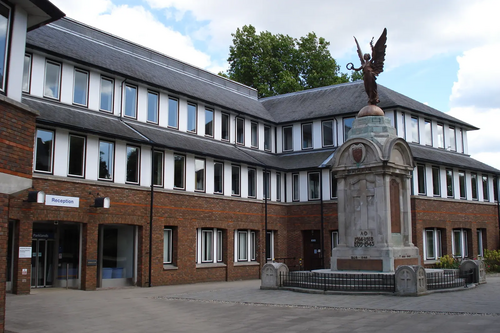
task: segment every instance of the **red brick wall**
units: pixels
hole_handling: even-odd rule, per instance
[[[470,229],[469,243],[473,245],[469,248],[469,257],[477,257],[478,253],[478,244],[476,234],[477,229],[486,229],[486,239],[484,243],[484,248],[491,249],[498,249],[499,245],[499,234],[497,208],[496,203],[490,203],[428,198],[430,199],[415,196],[412,199],[412,205],[413,243],[420,249],[420,254],[423,259],[423,230],[426,228],[440,228],[446,231],[442,234],[443,250],[443,255],[452,253],[451,236],[453,229],[458,228]]]

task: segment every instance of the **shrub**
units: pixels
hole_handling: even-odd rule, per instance
[[[500,250],[489,250],[485,249],[483,258],[487,272],[500,272]]]
[[[436,264],[436,268],[447,269],[458,269],[460,265],[460,261],[452,256],[446,255],[441,257],[440,257],[438,262]]]

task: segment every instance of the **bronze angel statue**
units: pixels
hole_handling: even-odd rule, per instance
[[[380,102],[377,91],[376,76],[382,72],[384,64],[387,38],[387,30],[385,27],[382,34],[374,46],[373,43],[373,37],[370,43],[372,51],[372,55],[366,53],[363,55],[358,42],[356,38],[354,37],[357,46],[357,50],[361,63],[361,67],[357,68],[354,67],[353,63],[348,63],[346,67],[348,70],[363,71],[363,77],[365,90],[369,98],[368,104],[375,105]]]

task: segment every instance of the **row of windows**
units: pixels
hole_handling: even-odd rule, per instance
[[[420,137],[420,131],[419,118],[413,115],[410,120],[410,131],[407,136],[406,132],[406,127],[405,114],[402,112],[402,120],[404,128],[405,138],[415,143],[421,143],[424,145],[437,147],[453,151],[464,152],[464,141],[462,129],[456,129],[452,126],[448,126],[446,130],[446,136],[445,133],[445,125],[438,122],[435,128],[436,133],[433,133],[432,121],[428,119],[424,119],[424,127]],[[458,131],[458,139],[457,135],[456,131]]]
[[[222,263],[224,260],[224,244],[225,230],[216,228],[200,228],[196,230],[197,247],[196,258],[196,264],[213,263]],[[258,232],[254,230],[235,230],[234,235],[234,262],[255,262],[257,259],[257,238]],[[176,250],[178,242],[177,233],[178,231],[176,227],[164,227],[163,265],[177,265],[177,252]],[[274,260],[274,245],[275,231],[268,231],[266,235],[267,250],[266,255],[267,260]]]
[[[46,60],[45,67],[44,90],[43,97],[60,100],[62,64],[51,60]],[[89,78],[90,72],[86,70],[74,68],[73,95],[73,104],[88,107]],[[137,119],[138,97],[138,86],[124,82],[123,87],[123,117]],[[99,110],[113,113],[114,105],[114,79],[104,76],[100,77]],[[160,92],[147,89],[147,122],[157,124],[159,120],[160,101]],[[167,127],[175,129],[179,129],[179,98],[168,96]],[[187,102],[186,132],[198,133],[198,108],[197,103]],[[204,111],[205,127],[205,136],[214,138],[214,109],[206,107]],[[26,54],[24,63],[23,84],[23,91],[29,93],[30,89],[31,67],[31,54]],[[222,112],[220,127],[221,140],[230,141],[230,115]],[[245,145],[245,118],[236,117],[236,144]],[[259,144],[258,122],[251,122],[251,147],[258,148]],[[271,130],[270,126],[264,126],[264,150],[271,151]]]
[[[488,175],[481,175],[471,172],[468,183],[471,188],[471,196],[473,200],[479,200],[479,191],[478,182],[481,182],[482,188],[482,196],[484,201],[490,201],[489,186],[489,179]],[[432,196],[441,197],[441,168],[438,166],[432,166],[430,175],[432,179]],[[417,175],[418,181],[417,186],[418,194],[423,195],[427,194],[426,178],[427,174],[425,165],[419,164],[417,166]],[[446,196],[450,198],[455,198],[454,171],[446,167],[445,171],[446,191]],[[466,172],[463,170],[458,170],[458,192],[460,199],[467,199],[467,191]],[[493,188],[494,200],[498,201],[498,188],[497,179],[493,178]]]
[[[443,255],[443,245],[444,243],[442,238],[446,233],[444,229],[436,228],[426,228],[423,233],[424,256],[424,260],[436,260]],[[452,230],[451,238],[452,252],[452,256],[459,258],[468,258],[473,249],[470,240],[472,233],[470,229],[457,228]],[[476,229],[477,248],[478,256],[483,256],[483,252],[486,238],[486,229]]]

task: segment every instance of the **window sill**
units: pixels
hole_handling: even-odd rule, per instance
[[[178,267],[174,265],[170,264],[163,264],[163,268],[164,272],[166,270],[178,270]]]
[[[255,261],[251,261],[249,262],[234,262],[234,266],[259,266],[260,264],[259,262]]]
[[[196,264],[196,268],[198,269],[199,267],[200,269],[207,268],[216,268],[227,267],[227,265],[223,263],[202,263],[200,264]]]

